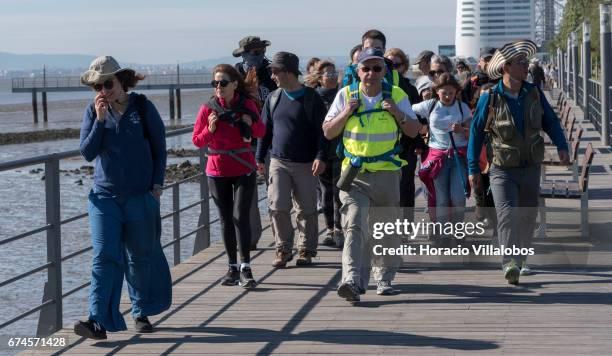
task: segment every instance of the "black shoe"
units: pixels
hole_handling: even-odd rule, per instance
[[[149,333],[153,332],[153,327],[148,319],[149,318],[145,316],[143,317],[139,317],[135,319],[135,330],[139,333]]]
[[[354,283],[350,282],[346,282],[341,284],[338,288],[337,292],[339,296],[350,302],[356,302],[360,301],[360,293],[359,289]]]
[[[231,266],[230,266],[227,272],[221,281],[221,284],[225,286],[234,286],[238,284],[240,279],[240,274],[237,267]]]
[[[242,287],[246,289],[254,288],[256,286],[256,282],[253,277],[252,272],[250,267],[243,267],[240,272],[240,276],[239,285]]]
[[[102,325],[97,322],[90,319],[86,321],[77,321],[74,325],[74,333],[77,335],[97,340],[102,340],[107,339],[106,331]]]
[[[257,244],[252,245],[250,247],[250,251],[256,251],[258,247],[257,248]]]

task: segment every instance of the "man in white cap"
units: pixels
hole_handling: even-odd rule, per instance
[[[558,119],[541,90],[531,83],[526,82],[529,60],[536,52],[536,44],[529,40],[519,40],[507,44],[496,51],[487,67],[487,74],[491,80],[502,78],[491,90],[483,93],[478,102],[471,124],[468,152],[468,163],[470,184],[477,189],[480,185],[479,157],[485,136],[489,135],[493,156],[489,171],[490,185],[494,199],[498,223],[498,233],[500,245],[510,249],[512,253],[504,253],[502,263],[504,276],[508,283],[518,285],[520,275],[530,274],[526,261],[526,255],[519,251],[531,247],[537,212],[541,163],[544,156],[544,143],[539,131],[545,131],[556,146],[562,164],[569,164],[568,146]]]
[[[400,216],[399,206],[400,186],[400,169],[407,163],[399,157],[399,140],[402,133],[414,138],[422,125],[417,121],[406,93],[398,87],[383,82],[386,67],[382,51],[369,46],[361,52],[357,69],[360,80],[340,90],[330,108],[323,124],[324,136],[330,140],[342,134],[343,159],[341,179],[339,183],[345,241],[342,258],[343,277],[337,295],[351,302],[359,301],[368,286],[374,245],[398,242],[398,236],[388,236],[379,241],[367,232],[375,222],[392,221]],[[383,295],[395,293],[391,283],[401,260],[398,256],[377,257],[374,261],[377,267],[374,272],[377,283],[377,294]]]

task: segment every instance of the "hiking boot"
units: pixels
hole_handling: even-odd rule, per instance
[[[77,321],[74,325],[74,333],[80,336],[97,340],[102,340],[107,339],[107,337],[105,329],[102,325],[95,321],[91,319],[85,321]]]
[[[340,297],[344,298],[348,301],[351,302],[355,302],[360,301],[360,292],[358,287],[352,282],[346,282],[341,284],[338,288],[337,292]]]
[[[237,267],[233,266],[230,266],[227,272],[221,281],[221,285],[228,286],[234,286],[238,284],[240,277],[240,275]]]
[[[361,287],[359,287],[358,290],[360,295],[362,295],[366,294],[366,289]]]
[[[520,270],[514,261],[513,259],[512,261],[507,264],[506,265],[503,270],[504,272],[504,277],[507,281],[509,284],[518,285],[519,282]]]
[[[312,257],[315,257],[316,253],[314,253],[310,251],[304,250],[299,250],[299,255],[296,261],[296,265],[300,266],[304,266],[311,265],[312,263]]]
[[[139,317],[135,319],[135,330],[139,333],[149,333],[153,332],[153,327],[148,319],[149,318],[145,316],[143,317]]]
[[[286,252],[278,250],[277,250],[275,259],[274,259],[273,263],[273,267],[278,268],[282,268],[286,267],[287,262],[291,261],[293,258],[293,256],[291,252]]]
[[[526,263],[525,261],[524,261],[521,266],[520,272],[520,276],[528,276],[533,274],[533,273],[529,267]]]
[[[391,281],[386,280],[382,280],[377,283],[377,295],[394,295],[395,291],[391,284]]]
[[[342,230],[336,230],[334,233],[333,237],[334,243],[337,248],[343,248],[344,242],[344,236]]]
[[[248,289],[253,288],[256,286],[256,282],[253,277],[251,268],[249,267],[242,267],[240,273],[240,278],[239,285],[243,288]]]
[[[322,240],[322,245],[327,246],[333,246],[335,245],[334,236],[334,231],[328,230],[323,241]]]

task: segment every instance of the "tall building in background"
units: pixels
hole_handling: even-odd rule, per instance
[[[478,58],[480,49],[487,46],[499,47],[508,42],[518,39],[526,39],[535,40],[535,0],[457,0],[456,33],[455,43],[457,56]]]

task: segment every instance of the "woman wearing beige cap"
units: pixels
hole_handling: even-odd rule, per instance
[[[91,87],[96,93],[94,100],[85,110],[80,137],[80,151],[87,161],[95,160],[94,185],[89,194],[89,217],[93,250],[93,259],[88,320],[75,322],[74,331],[77,335],[95,339],[106,339],[106,331],[116,332],[128,329],[119,308],[124,273],[128,285],[136,331],[141,332],[153,332],[147,316],[159,314],[171,305],[171,280],[168,265],[160,244],[161,224],[159,200],[164,179],[166,160],[165,129],[161,118],[154,105],[142,95],[126,92],[144,78],[131,69],[123,68],[110,56],[102,56],[95,59],[80,79],[83,84]]]

